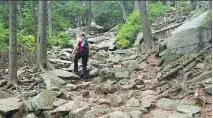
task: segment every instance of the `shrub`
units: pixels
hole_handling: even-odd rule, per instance
[[[0,33],[1,31],[0,36],[0,51],[3,51],[7,49],[8,43],[9,42],[8,39],[9,38],[8,35],[8,29],[4,28],[4,24],[0,23]]]
[[[141,31],[141,26],[140,13],[137,11],[133,11],[133,13],[128,16],[127,21],[126,23],[120,26],[120,29],[117,35],[116,36],[116,46],[120,48],[126,48],[131,45],[133,41],[134,41],[137,34],[138,33]]]
[[[61,32],[57,33],[51,37],[50,36],[47,40],[47,47],[51,48],[49,47],[53,46],[58,46],[65,45],[72,37],[70,35],[65,32]]]
[[[147,9],[149,20],[153,20],[162,15],[166,13],[168,9],[166,5],[165,5],[160,1],[156,2],[154,2],[149,4],[148,7],[148,11]]]
[[[25,35],[21,34],[17,36],[17,42],[18,44],[26,46],[29,50],[30,51],[35,51],[35,47],[36,43],[35,45],[35,40],[33,35]]]

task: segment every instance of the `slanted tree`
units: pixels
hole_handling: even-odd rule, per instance
[[[197,5],[197,1],[191,0],[190,1],[190,7],[191,11],[195,10]]]
[[[48,19],[49,33],[49,37],[52,37],[52,14],[51,5],[51,1],[46,2],[48,3]]]
[[[90,31],[91,25],[91,14],[92,16],[91,9],[91,1],[88,1],[88,17],[87,26],[89,29]]]
[[[47,60],[46,42],[46,29],[47,13],[47,1],[39,1],[39,7],[38,11],[39,9],[38,16],[38,23],[37,40],[37,55],[36,70],[37,68],[43,70],[48,66],[46,64]]]
[[[35,1],[32,1],[32,7],[31,5],[32,9],[32,18],[33,28],[33,32],[35,41],[35,45],[37,43],[37,39],[36,26],[36,14],[35,9],[36,5]]]
[[[134,6],[135,10],[138,10],[139,12],[139,4],[137,0],[135,1],[134,2]]]
[[[123,20],[126,21],[127,20],[125,7],[124,6],[123,1],[118,1],[116,2],[120,5],[122,12]]]
[[[17,9],[17,1],[9,1],[9,78],[12,82],[17,83],[17,39],[16,35],[17,31],[17,15],[16,17]]]
[[[22,29],[23,23],[23,16],[24,18],[22,10],[23,2],[24,1],[17,1],[18,17],[19,23],[18,21],[19,25],[18,23],[19,27],[20,28]]]
[[[146,1],[138,1],[139,3],[140,12],[142,27],[142,31],[144,35],[143,34],[144,40],[144,48],[146,52],[150,51],[150,50],[155,48],[153,37],[152,38],[151,31],[149,21],[147,13]]]

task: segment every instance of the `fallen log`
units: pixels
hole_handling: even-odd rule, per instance
[[[181,23],[174,25],[163,29],[152,32],[152,34],[160,33],[161,32],[174,28],[179,26],[183,24]]]
[[[198,54],[196,56],[191,58],[191,59],[184,63],[180,65],[174,69],[165,74],[160,78],[157,78],[159,82],[169,78],[170,77],[176,73],[180,70],[187,66],[189,64],[193,62],[194,61],[204,53],[208,50],[211,49],[212,45],[207,46],[205,49],[204,49]]]

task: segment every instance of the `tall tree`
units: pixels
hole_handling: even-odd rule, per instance
[[[37,39],[36,26],[36,14],[35,9],[36,5],[35,1],[32,1],[32,7],[31,5],[32,9],[32,18],[33,28],[33,32],[35,41],[35,45],[37,43]]]
[[[137,0],[135,1],[134,2],[134,6],[135,10],[138,10],[139,12],[139,4]]]
[[[19,28],[22,28],[23,24],[23,15],[22,11],[23,1],[17,1],[18,17],[19,22],[18,26],[19,24]]]
[[[155,48],[154,43],[153,36],[152,38],[150,26],[147,13],[146,1],[138,1],[139,3],[140,12],[142,27],[142,31],[144,35],[143,38],[144,36],[144,47],[145,51],[150,51],[150,50]]]
[[[88,20],[87,25],[90,31],[91,25],[91,13],[92,15],[91,10],[91,1],[88,1]]]
[[[49,33],[49,37],[52,37],[52,14],[51,5],[51,1],[46,2],[48,3],[48,19]]]
[[[17,36],[16,38],[17,29],[16,24],[17,26],[17,18],[16,14],[17,10],[17,1],[9,1],[9,78],[12,82],[17,83]]]
[[[190,1],[190,7],[191,11],[195,10],[197,5],[197,1],[191,0]]]
[[[46,29],[47,13],[47,1],[39,1],[39,8],[38,21],[38,25],[37,40],[37,67],[39,67],[41,69],[46,68],[46,64],[47,60],[46,57],[47,53],[46,48]]]
[[[122,12],[123,20],[126,21],[127,20],[125,7],[124,6],[123,1],[118,1],[116,2],[120,5]]]

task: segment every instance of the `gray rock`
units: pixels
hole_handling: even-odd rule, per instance
[[[82,108],[78,108],[74,110],[69,113],[69,118],[83,118],[84,114],[88,111],[89,111],[90,107],[89,106]]]
[[[114,93],[116,90],[116,81],[107,80],[107,82],[105,83],[100,84],[96,86],[95,85],[95,89],[97,92],[106,93],[104,94]]]
[[[42,92],[36,96],[31,99],[28,99],[28,101],[29,101],[27,106],[32,108],[28,108],[30,109],[39,110],[39,109],[42,110],[46,110],[53,109],[53,104],[57,99],[53,91],[49,89],[47,90],[46,90]]]
[[[174,113],[167,118],[190,118],[190,117],[186,115],[188,114],[185,114],[176,112]]]
[[[142,118],[142,112],[140,111],[132,111],[128,114],[130,114],[131,118]]]
[[[59,99],[53,103],[54,108],[55,107],[58,107],[68,102],[68,101],[63,99]]]
[[[93,77],[97,77],[99,73],[99,69],[95,68],[96,69],[92,69],[89,73],[90,76]]]
[[[32,114],[28,114],[25,118],[38,118],[35,114],[31,113]]]
[[[69,102],[64,104],[58,107],[50,112],[51,114],[61,112],[66,112],[74,110],[78,108],[81,108],[89,106],[88,105],[88,103],[87,102],[79,101],[71,101]]]
[[[115,77],[119,79],[125,78],[129,78],[130,77],[129,72],[130,71],[126,71],[122,72],[117,72],[115,73]]]
[[[139,100],[135,98],[130,98],[132,99],[128,100],[125,106],[130,107],[140,107],[140,103]]]
[[[77,90],[78,86],[74,84],[66,84],[68,85],[64,86],[65,89],[70,91]]]
[[[71,79],[72,80],[73,79],[75,80],[78,79],[76,80],[80,79],[79,76],[78,76],[71,72],[64,71],[64,70],[57,69],[55,70],[50,71],[55,74],[57,76],[63,79]]]
[[[129,116],[128,113],[123,112],[119,111],[116,111],[102,116],[100,117],[97,118],[130,118],[130,114]]]
[[[16,111],[20,109],[23,103],[19,98],[13,97],[12,98],[2,99],[0,101],[0,112],[5,114],[9,113],[13,111]]]
[[[212,87],[207,87],[203,89],[203,91],[209,94],[212,94]]]
[[[66,82],[58,77],[54,74],[50,72],[44,72],[46,73],[41,74],[41,76],[47,87],[47,89],[60,89],[58,88],[63,87],[61,86],[66,84]]]
[[[205,69],[205,64],[203,63],[199,63],[194,67],[197,69]]]
[[[134,71],[139,69],[139,63],[135,60],[131,60],[128,68],[130,69],[128,70]]]
[[[122,59],[122,61],[126,61],[135,60],[136,59],[138,55],[130,55],[132,56],[128,56],[127,58]]]
[[[33,90],[25,92],[23,94],[25,98],[32,97],[37,95],[37,91],[36,90]]]
[[[98,105],[91,107],[91,110],[86,112],[83,118],[96,118],[97,116],[96,115],[100,113],[105,113],[106,114],[116,111],[107,105],[102,104],[104,105],[102,105]]]
[[[139,46],[140,42],[141,41],[143,37],[143,33],[141,32],[139,32],[136,39],[134,43],[134,46]]]
[[[168,118],[173,112],[174,111],[170,111],[161,109],[154,109],[153,111],[152,109],[150,113],[152,117],[150,118]]]
[[[203,25],[202,20],[203,22],[208,14],[208,12],[206,12],[202,14],[190,21],[185,22],[185,23],[172,32],[172,36],[171,36],[166,39],[160,44],[160,48],[162,48],[162,52],[161,50],[159,54],[161,57],[162,55],[166,62],[167,61],[172,61],[178,57],[182,55],[189,54],[197,53],[201,50],[200,44],[203,44],[203,48],[204,47],[210,44],[207,42],[211,40],[210,28],[209,22],[211,22],[211,19],[205,23]],[[163,49],[164,46],[168,47],[165,49]]]
[[[111,102],[111,104],[110,102],[111,106],[117,106],[123,102],[122,98],[118,95],[114,94],[108,94],[108,98]]]
[[[200,111],[200,109],[198,107],[191,105],[179,104],[181,105],[177,105],[176,108],[179,112],[183,113],[188,114],[188,116],[192,117],[193,115],[199,113]]]
[[[65,64],[71,64],[73,62],[64,60],[58,59],[49,59],[47,60],[54,64],[60,63]]]
[[[124,67],[128,67],[130,63],[130,61],[122,61],[121,63]]]

